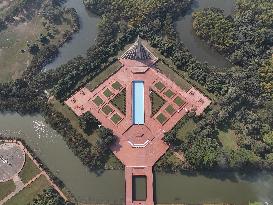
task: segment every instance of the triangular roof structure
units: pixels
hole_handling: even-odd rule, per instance
[[[155,56],[143,45],[139,36],[138,37],[135,43],[119,58],[122,59],[134,60],[141,61],[147,61],[147,60],[155,62],[158,60],[156,56]]]

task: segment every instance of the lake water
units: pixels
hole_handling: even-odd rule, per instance
[[[120,204],[124,201],[125,184],[123,171],[105,171],[102,173],[97,173],[89,172],[86,167],[82,165],[80,161],[67,146],[62,137],[46,124],[42,116],[21,116],[15,113],[11,114],[0,114],[0,133],[9,136],[18,137],[24,139],[29,146],[34,150],[37,155],[48,167],[53,173],[63,181],[68,189],[73,193],[77,200],[84,202],[103,203],[110,202]],[[246,204],[250,201],[256,201],[254,200],[273,202],[273,175],[265,172],[245,175],[232,172],[212,172],[208,173],[198,173],[168,174],[159,173],[155,174],[155,198],[158,203],[193,203],[216,202],[222,202],[242,204]]]
[[[177,21],[176,26],[177,31],[181,40],[187,48],[195,58],[202,62],[207,62],[211,65],[218,67],[232,67],[231,63],[225,59],[225,58],[199,38],[195,34],[192,27],[192,13],[197,10],[210,7],[214,7],[219,8],[224,10],[224,15],[231,15],[234,10],[234,0],[194,0],[190,10],[186,14],[186,15],[182,17]]]

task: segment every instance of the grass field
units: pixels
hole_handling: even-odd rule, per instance
[[[157,82],[154,86],[160,91],[162,91],[165,87],[163,83],[159,81],[160,82]]]
[[[165,92],[164,91],[164,95],[168,97],[168,98],[172,98],[174,95],[173,91],[169,89]]]
[[[111,102],[122,114],[126,115],[126,89],[123,89],[122,91],[111,100]]]
[[[46,178],[44,175],[41,176],[27,187],[25,188],[9,200],[4,204],[7,205],[27,205],[32,202],[33,199],[45,189],[46,189],[50,187],[49,183]]]
[[[112,64],[109,66],[95,77],[89,82],[87,83],[85,87],[92,91],[93,90],[98,86],[104,82],[107,79],[114,73],[120,69],[121,67],[121,66],[120,62],[116,61],[116,62]]]
[[[175,110],[172,105],[168,105],[165,110],[167,112],[171,115],[173,115],[175,112]]]
[[[19,174],[19,176],[21,179],[23,183],[27,183],[29,181],[38,174],[40,173],[40,170],[39,169],[33,162],[29,157],[30,156],[26,155],[26,160],[23,168]]]
[[[181,106],[186,103],[179,97],[176,97],[173,102],[180,107]]]
[[[1,0],[0,3],[0,18],[2,18],[6,16],[7,12],[19,2],[23,0]]]
[[[122,86],[118,81],[117,81],[113,83],[112,86],[115,90],[120,90]]]
[[[238,146],[236,142],[236,137],[237,139],[235,132],[233,130],[223,131],[219,130],[219,134],[218,137],[220,141],[224,148],[228,149],[229,150],[235,150],[239,147]]]
[[[98,96],[92,101],[98,106],[101,106],[99,105],[103,104],[103,100]]]
[[[166,122],[167,118],[163,113],[161,113],[155,118],[162,124],[164,124]]]
[[[152,105],[152,116],[154,116],[166,102],[163,98],[156,93],[157,92],[152,91],[150,94],[150,97]]]
[[[39,43],[38,39],[40,38],[40,34],[46,35],[48,31],[46,29],[42,24],[44,20],[39,16],[35,16],[31,21],[23,23],[16,25],[12,25],[0,33],[0,82],[6,82],[16,78],[20,77],[23,72],[27,67],[30,63],[33,57],[27,50],[28,49],[27,44]],[[56,34],[54,39],[51,39],[51,44],[58,44],[58,42],[62,36],[65,30],[67,30],[71,27],[63,20],[63,24],[58,26]],[[26,50],[23,54],[21,50]]]
[[[116,124],[118,124],[118,121],[119,123],[122,118],[117,114],[114,114],[111,118],[112,121]]]
[[[104,114],[108,115],[114,110],[108,105],[106,105],[101,109]]]
[[[0,183],[0,200],[7,196],[8,195],[16,189],[14,188],[16,188],[14,183],[13,180],[11,180],[9,181]]]

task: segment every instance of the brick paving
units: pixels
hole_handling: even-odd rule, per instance
[[[168,147],[162,140],[164,133],[170,131],[180,119],[190,111],[194,111],[199,116],[211,102],[207,97],[193,87],[187,92],[182,89],[151,65],[155,63],[154,59],[137,60],[127,59],[119,59],[123,66],[116,73],[111,76],[95,89],[91,92],[86,88],[82,88],[66,101],[64,102],[79,116],[88,111],[101,122],[104,127],[111,129],[118,138],[116,144],[111,147],[112,151],[125,166],[126,196],[126,205],[141,204],[153,205],[153,180],[152,167],[161,156],[167,151]],[[144,97],[145,121],[144,125],[133,125],[132,118],[132,81],[137,81],[140,80],[144,82]],[[145,175],[147,178],[147,198],[145,202],[135,201],[132,200],[132,175]],[[126,115],[124,115],[110,102],[124,87],[126,90]],[[166,102],[156,114],[152,117],[152,106],[149,95],[151,90],[155,91],[159,96],[163,98]],[[114,123],[110,117],[117,113],[122,118],[120,122]],[[112,108],[112,112],[107,115],[102,112],[102,108],[107,105]],[[122,89],[116,90],[111,86],[114,82],[118,82],[122,85]],[[164,89],[158,90],[154,84],[160,82],[164,85]],[[94,101],[98,96],[104,102],[97,106]],[[109,98],[103,94],[106,89],[110,90],[112,94]],[[164,115],[165,122],[161,122],[157,119],[159,115]],[[173,107],[172,113],[167,112],[166,109],[169,106]]]

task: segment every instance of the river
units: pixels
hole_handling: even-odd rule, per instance
[[[225,59],[225,57],[221,55],[216,51],[195,35],[192,26],[192,13],[197,10],[212,7],[223,9],[225,15],[231,15],[234,10],[234,0],[194,0],[190,10],[186,14],[186,15],[182,17],[178,20],[176,24],[176,28],[180,38],[183,43],[195,58],[202,62],[206,62],[212,66],[221,67],[232,67],[231,63]]]
[[[44,122],[43,117],[38,115],[34,116],[21,116],[15,113],[11,114],[10,113],[0,114],[0,132],[6,136],[12,136],[24,139],[29,146],[34,150],[37,155],[56,176],[60,178],[79,201],[86,202],[106,203],[108,202],[121,204],[124,200],[124,176],[123,171],[105,171],[102,173],[89,172],[86,168],[67,146],[61,136]],[[159,203],[191,203],[220,202],[246,204],[250,201],[269,201],[273,202],[273,175],[265,172],[245,175],[231,172],[221,172],[211,173],[199,173],[167,174],[159,173],[155,174],[155,189],[156,201]]]
[[[76,11],[79,16],[80,24],[80,31],[72,36],[72,40],[71,40],[63,45],[59,50],[59,54],[55,60],[51,63],[45,66],[44,70],[46,71],[47,70],[56,68],[66,63],[76,57],[80,55],[84,57],[86,57],[86,53],[87,51],[95,42],[98,30],[97,25],[99,21],[99,17],[93,14],[86,9],[82,1],[83,0],[67,0],[67,1],[64,5],[65,7],[70,8],[75,8]]]

